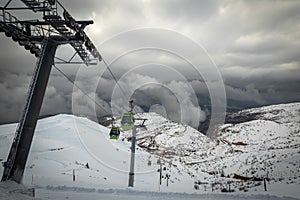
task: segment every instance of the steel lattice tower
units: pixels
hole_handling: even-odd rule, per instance
[[[20,46],[24,46],[24,48],[37,57],[36,65],[29,88],[26,104],[21,117],[7,160],[4,164],[4,171],[1,181],[12,180],[18,183],[21,183],[24,171],[31,145],[45,92],[54,60],[56,50],[58,45],[70,44],[74,48],[75,52],[69,61],[60,60],[66,63],[71,63],[76,54],[81,58],[82,62],[86,65],[96,64],[102,60],[99,52],[84,31],[85,26],[93,23],[93,21],[76,21],[63,6],[58,0],[20,0],[26,6],[22,7],[9,7],[12,0],[8,0],[5,6],[0,8],[0,32],[4,32],[7,37],[11,37],[13,41],[18,42]],[[42,16],[42,19],[32,20],[20,20],[9,12],[11,10],[23,10],[31,10],[34,14],[36,13]]]

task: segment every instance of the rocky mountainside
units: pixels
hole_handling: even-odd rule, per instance
[[[192,128],[168,120],[154,113],[138,114],[143,118],[147,118],[146,124],[146,129],[140,129],[138,132],[137,141],[138,145],[150,153],[162,156],[166,163],[171,163],[172,165],[188,172],[191,178],[195,180],[195,188],[199,190],[199,185],[214,190],[222,190],[247,191],[259,187],[263,188],[262,184],[264,179],[271,185],[289,185],[290,188],[299,186],[300,180],[300,103],[293,103],[243,110],[231,115],[229,119],[230,123],[220,126],[218,134],[211,139]],[[130,139],[130,132],[126,132],[124,136]],[[230,183],[231,189],[228,188]]]
[[[188,126],[175,122],[173,122],[155,113],[142,113],[137,114],[138,118],[148,119],[145,122],[144,127],[137,128],[137,144],[144,149],[149,152],[163,157],[167,159],[183,158],[186,156],[193,156],[194,153],[201,151],[205,151],[215,145],[215,142],[198,131]],[[122,136],[130,140],[131,138],[131,131],[125,131]]]

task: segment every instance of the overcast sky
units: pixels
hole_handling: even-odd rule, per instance
[[[111,65],[112,70],[120,81],[119,84],[135,98],[138,105],[137,109],[156,111],[175,120],[181,120],[196,127],[192,118],[196,117],[201,121],[205,119],[204,105],[209,103],[211,91],[207,88],[206,75],[210,73],[215,73],[214,66],[221,75],[222,80],[215,80],[224,83],[228,107],[247,107],[300,101],[300,1],[286,0],[245,1],[183,0],[64,0],[63,4],[75,19],[94,19],[94,24],[86,28],[86,32],[98,48],[104,58],[110,63],[116,59]],[[0,106],[1,112],[0,123],[17,121],[25,103],[26,95],[32,72],[36,61],[35,57],[1,33],[0,42],[1,49],[0,54]],[[124,101],[119,101],[115,83],[105,69],[103,62],[94,67],[56,65],[71,77],[105,109],[109,112],[111,99],[115,98],[116,107],[123,105]],[[73,88],[73,86],[53,68],[41,114],[93,112],[94,104],[88,99],[83,97],[81,92]],[[60,57],[67,57],[73,49],[66,47],[60,47],[56,55]],[[192,61],[199,60],[200,73],[182,58],[187,58]],[[18,16],[30,16],[19,11],[14,14]],[[131,51],[136,48],[144,49],[123,55],[127,51]],[[96,108],[98,115],[104,114],[103,110]],[[194,44],[198,45],[202,50],[196,52]],[[175,55],[171,53],[174,49],[181,55]],[[2,6],[7,2],[0,0]],[[157,49],[146,49],[151,46]],[[13,0],[17,6],[17,0]],[[162,48],[168,51],[158,50]]]

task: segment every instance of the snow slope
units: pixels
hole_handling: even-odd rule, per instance
[[[299,182],[300,172],[300,103],[294,103],[292,104],[277,105],[241,111],[239,114],[242,115],[246,113],[249,115],[257,115],[256,119],[251,121],[233,125],[233,124],[224,125],[221,129],[218,139],[227,142],[233,150],[241,152],[240,155],[247,156],[246,165],[251,164],[251,167],[239,166],[244,169],[244,173],[263,176],[267,174],[269,178],[276,180],[284,178],[287,183]],[[239,142],[242,142],[248,145],[234,145]]]
[[[137,191],[166,192],[209,193],[221,193],[221,189],[234,190],[237,195],[216,196],[200,196],[194,197],[186,194],[185,199],[201,198],[224,199],[238,198],[261,199],[265,198],[276,199],[275,197],[257,196],[247,196],[253,194],[274,195],[300,197],[299,189],[299,160],[300,104],[284,104],[241,111],[237,116],[251,116],[253,119],[238,123],[222,125],[218,134],[213,141],[193,128],[177,123],[168,120],[155,113],[148,113],[138,114],[138,117],[148,119],[145,124],[147,128],[139,128],[137,134],[137,144],[135,170],[135,184],[134,191],[127,189],[130,154],[130,131],[123,132],[119,140],[115,141],[110,140],[108,136],[109,129],[84,118],[70,115],[61,115],[39,120],[25,173],[24,181],[25,185],[34,185],[37,189],[37,197],[48,198],[58,191],[62,192],[65,197],[82,196],[81,192],[89,194],[91,199],[99,199],[99,193],[112,193],[116,196],[109,199],[121,199],[127,197],[134,200]],[[0,125],[0,161],[5,161],[15,132],[16,124]],[[262,181],[243,181],[236,179],[235,175],[259,178],[268,177],[269,182],[267,182],[268,192],[264,191]],[[163,174],[162,185],[159,185],[158,160],[162,162]],[[73,170],[75,170],[76,181],[72,181]],[[170,175],[167,188],[166,174]],[[171,194],[167,193],[166,197],[159,197],[168,199]],[[172,195],[176,199],[181,195]],[[4,168],[0,167],[1,175]],[[155,192],[152,196],[158,196]],[[130,196],[133,191],[134,196]]]
[[[93,122],[85,118],[68,115],[59,115],[39,120],[25,172],[24,183],[28,185],[33,184],[43,187],[65,185],[76,187],[104,188],[105,189],[116,188],[123,189],[127,188],[130,156],[130,142],[119,140],[118,141],[110,140],[108,136],[109,129]],[[175,168],[169,168],[167,172],[171,175],[170,184],[167,188],[166,184],[159,186],[159,174],[156,170],[160,167],[157,163],[158,157],[150,154],[140,148],[137,148],[135,158],[135,189],[139,190],[154,191],[176,191],[181,192],[192,191],[192,180],[186,178],[186,173],[180,172]],[[0,158],[3,162],[6,159],[15,130],[17,124],[10,124],[0,126]],[[77,178],[75,182],[72,181],[72,175],[74,169]],[[1,165],[0,172],[2,174],[3,168]],[[89,168],[85,167],[88,162]],[[148,164],[151,160],[151,165]]]
[[[0,184],[0,199],[3,200],[20,200],[18,199],[27,200],[31,200],[35,199],[31,196],[33,196],[32,192],[34,191],[30,190],[21,184],[17,184],[17,183],[10,181],[8,181],[4,183],[2,181]]]
[[[190,126],[185,125],[175,122],[173,122],[155,113],[139,113],[138,116],[139,118],[148,119],[145,123],[145,128],[138,128],[139,131],[137,135],[137,142],[139,146],[151,153],[162,156],[169,159],[177,157],[183,157],[186,155],[193,156],[193,152],[200,151],[205,151],[215,145],[215,142]],[[131,131],[126,131],[123,135],[124,137],[129,138],[131,137]]]
[[[299,197],[300,193],[298,189],[300,185],[300,103],[294,103],[292,104],[287,104],[270,106],[240,111],[235,116],[246,118],[246,122],[231,124],[226,124],[220,127],[220,131],[215,137],[217,145],[210,150],[206,157],[198,159],[191,160],[191,169],[196,167],[202,170],[207,170],[210,172],[214,172],[213,175],[206,176],[206,181],[215,182],[231,182],[231,188],[237,191],[250,191],[255,192],[263,189],[262,182],[240,182],[232,177],[236,175],[259,178],[268,178],[268,191],[274,194],[285,194]],[[228,177],[230,178],[224,178],[220,176]]]
[[[264,193],[263,178],[267,179],[267,189],[270,193],[279,195],[281,194],[299,197],[300,193],[298,189],[300,183],[300,103],[294,103],[290,104],[285,104],[269,106],[240,111],[232,117],[238,117],[240,121],[235,120],[236,124],[226,124],[221,126],[213,141],[194,129],[168,120],[154,113],[149,113],[139,114],[139,117],[148,119],[145,124],[147,128],[146,130],[141,129],[138,139],[138,145],[153,154],[163,156],[166,163],[170,163],[181,171],[185,171],[195,183],[195,187],[203,192],[205,190],[212,190],[216,191],[227,190],[234,190],[234,192]],[[239,176],[257,180],[242,181]],[[130,138],[130,133],[126,132],[125,137]]]

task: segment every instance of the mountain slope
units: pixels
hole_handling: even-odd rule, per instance
[[[219,132],[212,140],[194,129],[168,120],[154,113],[149,113],[139,114],[139,117],[148,119],[145,124],[148,129],[140,129],[138,137],[138,145],[150,153],[163,156],[166,162],[171,163],[182,171],[187,171],[190,177],[197,183],[194,188],[202,190],[207,189],[217,191],[228,190],[229,186],[236,192],[264,190],[263,181],[264,177],[268,182],[268,189],[277,194],[283,193],[298,196],[300,194],[296,188],[299,187],[300,177],[300,103],[276,105],[244,110],[234,114],[230,117],[233,123],[220,126]],[[130,139],[130,132],[126,132],[124,136]],[[276,190],[279,186],[280,190]]]
[[[130,158],[130,142],[120,140],[109,140],[109,129],[93,122],[85,118],[68,115],[58,115],[56,116],[39,120],[34,138],[25,173],[24,181],[26,185],[33,183],[44,187],[50,185],[66,185],[80,187],[115,188],[127,188]],[[169,186],[164,185],[158,186],[159,178],[159,174],[156,170],[160,167],[157,163],[159,157],[150,154],[138,147],[137,148],[135,158],[135,189],[155,191],[159,189],[162,191],[192,191],[192,180],[188,179],[186,173],[178,171],[176,168],[168,167],[162,174],[170,173],[171,177],[169,181]],[[3,162],[6,159],[15,130],[17,124],[0,125],[0,158]],[[73,170],[75,170],[76,178],[75,182],[72,181]],[[4,170],[1,165],[0,174]]]
[[[137,129],[137,145],[135,171],[135,189],[149,191],[195,192],[200,193],[234,191],[240,193],[265,193],[262,178],[268,178],[267,186],[268,194],[287,195],[296,197],[300,196],[298,189],[300,182],[299,160],[300,104],[284,104],[240,111],[232,116],[232,123],[220,126],[219,132],[214,139],[210,139],[193,128],[168,120],[155,113],[136,114],[140,118],[147,118],[145,126]],[[58,115],[52,117],[39,120],[32,147],[26,169],[24,180],[26,184],[34,184],[40,187],[55,188],[65,185],[69,187],[80,188],[84,187],[109,189],[114,188],[127,189],[130,154],[131,131],[122,132],[121,136],[118,141],[108,139],[109,129],[84,118],[70,115]],[[3,162],[6,159],[15,130],[17,124],[0,125],[0,158]],[[159,159],[162,164],[163,174],[162,185],[159,185],[159,175],[157,171],[160,167]],[[76,180],[72,181],[73,170],[75,170]],[[4,168],[0,166],[0,174]],[[166,179],[167,173],[171,177]]]
[[[215,142],[195,129],[186,125],[171,121],[155,113],[139,113],[138,116],[140,118],[147,119],[145,122],[145,128],[138,128],[137,139],[137,144],[144,149],[153,154],[159,155],[165,158],[171,159],[177,157],[185,157],[185,155],[192,156],[194,152],[205,151],[215,145]],[[131,131],[125,131],[123,136],[130,139],[131,135]]]
[[[297,189],[300,183],[300,103],[294,103],[292,104],[287,104],[270,106],[259,108],[244,110],[234,114],[232,118],[235,124],[226,124],[220,127],[219,133],[215,137],[217,145],[208,152],[205,158],[195,159],[189,162],[194,169],[196,167],[202,170],[206,170],[212,172],[210,176],[206,176],[206,181],[231,183],[231,188],[242,191],[248,191],[251,187],[255,190],[260,188],[263,189],[262,183],[258,182],[246,183],[240,182],[240,178],[252,178],[260,179],[267,178],[269,187],[275,193],[288,193],[299,197],[300,195]]]

